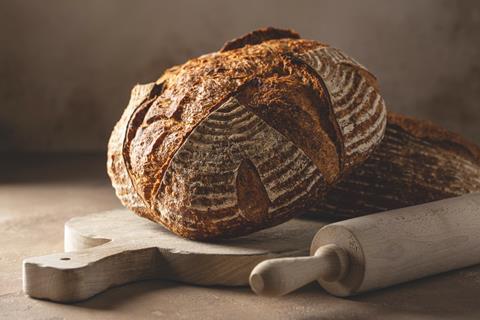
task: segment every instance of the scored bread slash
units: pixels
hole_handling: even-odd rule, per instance
[[[158,213],[174,215],[161,218],[170,221],[181,221],[182,225],[193,230],[198,229],[198,214],[211,215],[211,222],[226,230],[245,220],[252,224],[263,223],[274,213],[276,219],[280,219],[282,214],[289,214],[289,206],[296,201],[305,197],[311,189],[324,182],[320,171],[303,151],[233,98],[213,112],[196,127],[176,153],[165,173],[161,188],[158,194]],[[190,203],[189,207],[182,208],[182,216],[176,216],[175,206],[184,206],[184,203]],[[247,179],[252,174],[261,182],[255,185],[255,179]],[[227,116],[236,113],[235,120],[229,120]],[[238,183],[244,179],[250,180],[249,183]],[[250,193],[248,198],[242,196],[246,191]],[[189,193],[180,192],[184,189],[189,189]],[[208,180],[209,184],[201,183]],[[247,202],[253,207],[248,207]]]
[[[379,92],[375,77],[357,62],[339,50],[316,41],[302,39],[292,31],[269,28],[256,31],[227,43],[221,51],[204,55],[168,70],[155,84],[145,85],[146,92],[140,98],[132,99],[110,138],[108,159],[109,173],[118,196],[124,205],[139,215],[159,223],[180,236],[195,239],[210,239],[240,236],[287,221],[323,199],[325,192],[343,176],[365,160],[382,138],[385,127],[385,104]]]
[[[358,162],[353,159],[358,158],[366,159],[371,150],[372,146],[376,145],[382,139],[386,124],[386,109],[384,100],[376,89],[376,80],[363,66],[337,49],[329,47],[324,47],[304,52],[300,57],[316,70],[322,78],[328,90],[334,114],[340,127],[344,143],[347,169]]]

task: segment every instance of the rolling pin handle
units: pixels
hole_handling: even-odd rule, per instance
[[[253,269],[250,275],[250,285],[253,291],[258,295],[271,296],[279,296],[284,295],[320,278],[326,281],[337,281],[343,278],[347,274],[349,261],[347,252],[337,245],[329,244],[318,248],[313,256],[301,257],[282,258],[267,260],[260,263]]]

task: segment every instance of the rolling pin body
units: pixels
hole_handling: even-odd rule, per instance
[[[321,247],[334,245],[346,252],[348,259],[342,267],[347,270],[342,278],[333,280],[321,276],[316,280],[330,293],[337,296],[347,296],[408,281],[443,272],[480,263],[480,194],[477,193],[416,206],[351,219],[328,225],[319,230],[312,241],[311,256],[315,256]],[[278,270],[284,267],[289,268],[289,276],[296,277],[293,263],[283,265],[282,258],[263,262],[252,271],[251,277],[264,279],[263,275],[280,274]],[[265,292],[269,295],[281,295],[299,287],[302,281],[290,281],[285,283],[294,283],[294,286],[284,286],[281,291],[269,291],[269,283],[265,283]],[[323,263],[333,263],[329,260],[319,261],[318,256],[313,258],[309,269],[301,271],[314,275],[319,273],[315,270],[315,263],[318,267]],[[304,273],[301,278],[310,279]],[[303,262],[298,260],[297,267]],[[281,274],[286,274],[285,269]]]

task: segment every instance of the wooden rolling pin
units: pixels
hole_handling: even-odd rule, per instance
[[[314,237],[308,257],[283,258],[267,260],[260,263],[250,273],[250,285],[254,292],[260,295],[277,296],[286,294],[316,279],[325,290],[334,295],[343,297],[412,280],[439,273],[480,263],[480,192],[463,196],[356,218],[331,224],[321,228]]]

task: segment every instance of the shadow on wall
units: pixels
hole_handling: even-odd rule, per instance
[[[0,39],[1,43],[0,68],[0,151],[104,151],[111,129],[126,105],[132,85],[156,80],[166,68],[201,54],[217,50],[227,40],[262,26],[275,26],[295,29],[305,37],[319,40],[340,48],[359,60],[378,76],[383,93],[390,109],[433,120],[480,143],[480,58],[480,3],[476,1],[441,1],[431,0],[419,2],[368,0],[280,2],[272,0],[260,1],[248,0],[239,5],[229,1],[141,1],[93,0],[69,2],[48,0],[44,1],[2,1],[0,5]]]

